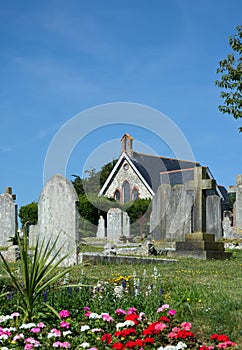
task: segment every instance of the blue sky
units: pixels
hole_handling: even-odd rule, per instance
[[[81,112],[98,105],[116,102],[127,102],[146,105],[163,113],[173,120],[183,133],[192,149],[195,159],[203,165],[208,165],[219,184],[227,186],[235,183],[236,174],[242,173],[242,134],[237,133],[240,122],[222,114],[216,109],[220,102],[219,91],[214,84],[218,62],[230,52],[227,37],[235,33],[237,24],[241,24],[242,2],[238,0],[151,0],[111,0],[59,0],[25,1],[11,0],[0,3],[0,108],[1,122],[0,153],[0,193],[4,193],[5,187],[11,186],[16,194],[19,207],[38,199],[43,185],[43,170],[48,149],[56,134],[72,118]],[[121,135],[129,131],[137,141],[133,146],[138,150],[153,150],[160,155],[171,156],[170,149],[153,134],[144,129],[122,123],[121,117],[118,124],[99,128],[82,137],[70,156],[65,174],[69,180],[72,174],[82,174],[87,159],[87,166],[97,168],[119,155]],[[83,126],[88,130],[91,116],[83,115]],[[159,134],[158,126],[152,124],[150,129]],[[144,122],[140,115],[140,125]],[[59,157],[63,153],[60,146]]]

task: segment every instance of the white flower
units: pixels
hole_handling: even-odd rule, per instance
[[[6,334],[2,334],[1,336],[0,334],[0,339],[7,340],[8,339],[8,335]]]
[[[86,348],[90,347],[90,344],[88,342],[84,342],[80,345],[82,348]]]
[[[1,350],[9,350],[9,348],[7,347],[2,347]]]
[[[29,329],[37,326],[36,325],[35,323],[26,323],[28,324],[23,324],[18,328],[23,329]]]
[[[103,316],[96,314],[98,313],[92,313],[89,315],[89,319],[99,319]]]
[[[6,316],[2,315],[0,317],[0,323],[5,322],[5,321],[13,319],[13,316],[9,315],[4,315]]]
[[[183,349],[188,347],[187,346],[185,343],[181,342],[179,342],[176,347],[177,350]]]
[[[69,334],[71,334],[73,333],[69,330],[65,331],[63,331],[63,336],[65,336]]]
[[[83,327],[82,325],[80,331],[83,332],[90,329],[90,326],[88,325],[84,325]]]

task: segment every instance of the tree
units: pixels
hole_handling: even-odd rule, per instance
[[[34,202],[31,203],[21,207],[19,213],[19,217],[23,228],[27,221],[28,222],[31,224],[36,224],[38,221],[38,206],[37,202],[32,201]]]
[[[219,67],[217,70],[217,74],[221,74],[220,80],[216,80],[215,84],[220,88],[225,89],[221,91],[220,95],[224,100],[224,104],[219,106],[219,110],[223,113],[231,114],[235,119],[242,118],[242,53],[242,25],[238,25],[236,28],[237,32],[235,35],[229,37],[228,40],[229,44],[233,51],[233,53],[228,54],[226,58],[219,62]],[[242,132],[242,127],[240,127],[238,131]]]

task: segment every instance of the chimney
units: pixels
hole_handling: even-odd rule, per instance
[[[128,154],[132,159],[133,155],[133,137],[128,134],[124,134],[122,138],[121,137],[122,153],[124,152]]]

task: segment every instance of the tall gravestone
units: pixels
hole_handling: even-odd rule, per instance
[[[119,239],[122,235],[122,210],[118,208],[112,208],[108,211],[107,216],[107,239],[111,241],[118,241]]]
[[[215,242],[215,234],[207,233],[206,228],[206,190],[216,189],[216,180],[207,178],[206,169],[205,167],[194,167],[194,180],[187,182],[187,190],[192,190],[194,193],[193,227],[193,232],[185,235],[185,242],[176,242],[176,251],[170,254],[171,255],[190,257],[205,259],[225,259],[230,258],[232,254],[224,251],[224,244],[221,242]],[[220,220],[221,223],[221,217]]]
[[[6,188],[5,193],[0,195],[0,246],[8,246],[12,243],[8,241],[10,237],[14,237],[16,233],[17,229],[17,206],[15,203],[16,196],[12,194],[12,190],[11,187],[7,187],[9,188]]]
[[[127,213],[118,208],[110,208],[107,214],[107,240],[115,242],[119,240],[123,237],[129,238],[130,236],[130,219]]]
[[[222,214],[221,203],[221,199],[219,196],[215,195],[208,195],[206,199],[206,232],[209,233],[214,234],[216,239],[223,237],[222,236]]]
[[[154,239],[156,240],[175,241],[181,241],[185,239],[185,233],[191,232],[191,220],[192,198],[185,190],[183,185],[179,185],[171,186],[167,184],[164,184],[159,187],[157,192],[153,200],[152,205],[152,209],[150,225],[150,230]]]
[[[29,237],[34,236],[29,240],[35,242],[37,236],[41,242],[43,239],[46,243],[49,239],[52,244],[58,237],[57,245],[53,253],[54,255],[58,249],[62,249],[57,259],[67,254],[69,254],[67,259],[64,260],[62,265],[69,266],[77,263],[78,226],[78,208],[77,210],[78,197],[71,183],[61,175],[57,174],[48,181],[42,191],[38,203],[38,225],[30,227]]]
[[[233,226],[239,229],[240,230],[242,230],[242,176],[241,174],[236,176],[236,186],[230,186],[228,190],[229,193],[235,193],[236,195],[236,199],[233,212],[234,216],[234,221]]]

